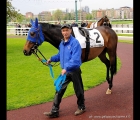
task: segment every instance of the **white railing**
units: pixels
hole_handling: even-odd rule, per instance
[[[111,28],[114,30],[132,30],[133,32],[133,28]]]
[[[27,35],[30,28],[7,28],[7,35]]]
[[[27,35],[30,28],[7,28],[7,35],[11,35],[9,34],[14,35],[12,34],[16,35],[20,35],[18,34],[23,35]],[[113,28],[115,27],[111,28],[117,33],[126,33],[126,34],[128,33],[131,34],[129,33],[133,34],[133,28]]]

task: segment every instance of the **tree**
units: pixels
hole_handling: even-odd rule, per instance
[[[63,19],[61,19],[63,16],[63,12],[62,11],[58,9],[59,10],[56,10],[53,14],[54,21],[55,20],[61,21]]]
[[[19,13],[19,10],[16,11],[14,7],[12,6],[11,1],[13,0],[7,0],[7,20],[11,19],[9,20],[15,20],[15,18],[18,19],[20,19],[22,15]]]
[[[86,13],[86,18],[87,20],[91,20],[92,18],[92,14],[88,13],[87,15]]]
[[[91,11],[92,15],[92,18],[95,20],[97,16],[97,10],[93,10]]]

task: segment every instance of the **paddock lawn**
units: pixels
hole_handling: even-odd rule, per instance
[[[25,107],[43,103],[53,100],[55,91],[54,82],[54,81],[60,74],[61,69],[59,63],[55,63],[58,65],[54,67],[52,67],[55,79],[53,79],[50,75],[49,67],[46,67],[48,66],[42,64],[34,55],[28,56],[24,56],[23,51],[23,47],[26,41],[26,39],[22,38],[7,38],[7,110],[11,110]],[[106,81],[106,68],[104,64],[100,61],[98,57],[95,59],[85,63],[83,63],[81,67],[82,73],[83,82],[85,91],[94,87]],[[58,52],[58,50],[48,43],[44,42],[39,48],[39,49],[46,58],[47,59]],[[73,86],[71,81],[63,97],[66,97],[74,94]],[[121,62],[119,58],[117,58],[117,70],[119,70],[121,66]],[[40,58],[42,58],[41,55]]]

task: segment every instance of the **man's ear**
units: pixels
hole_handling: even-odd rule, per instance
[[[71,33],[72,31],[72,29],[68,29],[70,30]]]

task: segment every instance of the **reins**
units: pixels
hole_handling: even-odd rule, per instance
[[[48,66],[46,63],[44,63],[45,60],[47,62],[47,60],[44,55],[41,52],[38,48],[39,45],[38,45],[38,40],[40,40],[38,39],[40,36],[39,32],[37,34],[36,40],[34,46],[31,48],[32,49],[34,55],[36,55],[37,58],[42,61],[41,61],[44,65]],[[40,57],[38,56],[37,52],[39,52],[40,54],[44,58],[44,60],[42,59],[42,60],[40,59]],[[51,63],[50,65],[53,67],[58,66],[59,64],[56,65],[57,62],[54,63],[53,65]],[[39,30],[39,29],[38,29]],[[42,60],[43,60],[43,61]]]
[[[56,65],[57,62],[56,62],[52,65],[53,64],[49,64],[45,63],[47,62],[47,59],[45,57],[38,48],[39,44],[38,46],[38,41],[39,33],[37,33],[37,36],[36,41],[34,45],[31,49],[33,53],[38,59],[38,60],[42,62],[42,64],[48,66],[50,70],[50,74],[52,78],[53,79],[54,79],[54,75],[53,72],[52,67],[58,66],[60,63]],[[38,51],[39,53],[43,58],[42,60],[37,53]]]
[[[51,65],[53,67],[55,67],[59,65],[61,63],[55,64],[57,63],[56,61],[53,65],[51,64],[47,65],[49,64],[46,64],[47,60],[45,57],[38,48],[35,48],[33,53],[43,64],[44,65],[48,66]],[[38,51],[40,54],[44,59],[41,59],[37,53]]]
[[[104,17],[98,20],[99,23],[102,19],[103,20],[103,24],[104,22],[108,24],[107,21],[107,17],[105,15]]]

